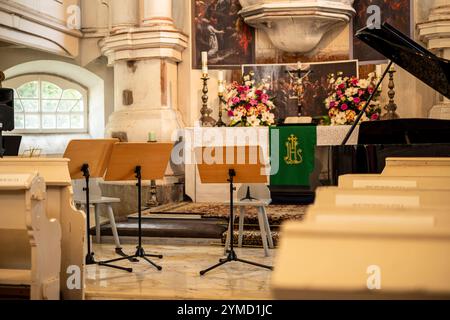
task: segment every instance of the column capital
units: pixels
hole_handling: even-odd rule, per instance
[[[431,9],[429,17],[427,21],[417,24],[419,35],[420,40],[427,44],[429,50],[439,51],[446,48],[450,48],[450,5],[441,5]]]
[[[157,25],[144,27],[119,29],[101,41],[100,46],[103,55],[107,56],[109,65],[113,65],[115,61],[126,60],[139,60],[157,58],[165,58],[174,60],[176,62],[182,62],[182,51],[188,47],[188,36],[173,27]]]

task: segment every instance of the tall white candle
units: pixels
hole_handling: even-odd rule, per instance
[[[204,51],[201,53],[202,59],[202,74],[206,75],[207,73],[208,75],[208,56],[206,51]]]
[[[381,77],[382,73],[382,66],[380,65],[376,65],[376,73],[377,77]]]
[[[221,69],[218,73],[218,81],[223,82],[224,78],[224,73]]]

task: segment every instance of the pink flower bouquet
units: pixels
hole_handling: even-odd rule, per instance
[[[266,86],[264,84],[256,85],[250,76],[244,76],[244,85],[234,82],[228,86],[224,97],[226,101],[226,109],[231,120],[230,126],[245,126],[249,127],[264,126],[272,126],[275,122],[275,117],[272,111],[275,107],[271,99],[268,95]]]
[[[324,102],[331,120],[331,125],[350,125],[354,123],[356,118],[362,110],[368,99],[375,89],[379,79],[372,72],[367,79],[359,79],[355,77],[343,77],[340,73],[336,79],[334,75],[330,75],[328,80],[329,88],[329,96]],[[380,102],[376,100],[379,98],[381,92],[379,91],[375,94],[374,98],[366,110],[365,114],[362,116],[361,121],[374,121],[380,119],[381,109]]]

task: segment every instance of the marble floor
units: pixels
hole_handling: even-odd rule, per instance
[[[250,299],[263,300],[272,298],[270,288],[271,271],[261,268],[250,266],[236,262],[229,263],[201,277],[198,272],[216,263],[223,255],[223,246],[214,246],[149,245],[144,247],[148,253],[164,254],[164,259],[155,261],[163,267],[163,271],[158,271],[144,261],[137,263],[121,262],[117,265],[133,267],[134,272],[130,273],[110,268],[93,265],[87,267],[86,292],[86,299],[135,299],[139,300],[150,299],[178,299],[182,300],[197,299]],[[264,257],[263,249],[241,248],[236,250],[240,258],[265,264],[272,265],[277,250],[272,250],[270,257]],[[114,246],[109,244],[95,244],[94,248],[97,259],[108,259],[117,257],[114,253]],[[128,253],[134,253],[135,245],[124,245],[123,250]]]

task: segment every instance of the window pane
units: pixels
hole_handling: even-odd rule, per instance
[[[21,101],[17,99],[17,100],[14,101],[14,111],[17,112],[23,112],[23,107]]]
[[[14,88],[14,99],[18,99],[18,95],[16,90]]]
[[[56,115],[43,115],[42,122],[42,128],[45,129],[56,129]]]
[[[19,95],[23,98],[38,98],[38,81],[31,81],[33,82],[29,82],[23,85],[17,89]]]
[[[82,114],[72,114],[71,117],[71,128],[74,129],[83,129],[84,127],[84,115]]]
[[[33,115],[27,114],[25,117],[25,128],[28,129],[39,129],[40,127],[40,115]]]
[[[39,107],[38,100],[22,100],[22,105],[26,113],[29,112],[39,112]]]
[[[59,100],[42,100],[42,112],[47,113],[53,112],[51,113],[53,113],[57,111],[58,103],[59,105]]]
[[[58,111],[59,112],[70,112],[75,105],[78,101],[76,100],[61,100],[59,104]]]
[[[80,100],[72,109],[71,111],[74,112],[83,112],[84,110],[84,105],[82,100]]]
[[[70,116],[68,115],[57,115],[57,128],[60,129],[70,129]]]
[[[77,100],[82,98],[82,94],[78,91],[73,89],[67,89],[69,90],[65,90],[63,94],[62,99],[72,99]]]
[[[24,123],[25,123],[24,119],[24,115],[22,114],[15,114],[15,129],[24,129]]]
[[[62,89],[56,85],[52,83],[44,81],[42,83],[42,98],[45,99],[60,99],[62,93]]]

